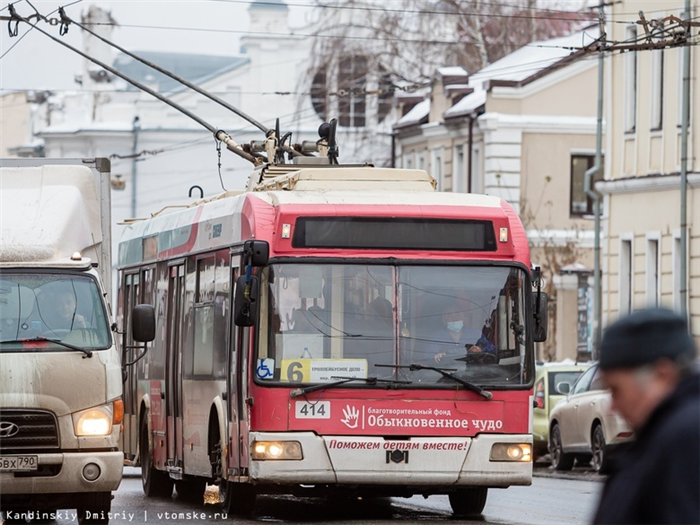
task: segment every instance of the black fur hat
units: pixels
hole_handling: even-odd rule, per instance
[[[652,363],[661,358],[667,358],[675,360],[684,356],[691,360],[696,357],[695,346],[685,318],[669,310],[661,308],[651,308],[644,310],[640,310],[615,322],[608,327],[601,342],[600,357],[600,368],[604,370],[623,368],[633,368]]]

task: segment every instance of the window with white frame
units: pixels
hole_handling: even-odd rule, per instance
[[[632,244],[631,238],[622,238],[620,242],[620,248],[619,261],[620,265],[619,276],[619,313],[622,315],[632,312],[632,284],[633,270],[632,263],[633,259]]]
[[[481,151],[481,145],[476,145],[472,147],[471,158],[471,169],[467,176],[468,178],[468,188],[471,193],[483,193],[483,187]]]
[[[659,306],[660,274],[660,239],[658,233],[648,233],[647,238],[646,269],[646,302],[648,307],[655,307]]]
[[[464,146],[460,144],[454,147],[454,152],[453,167],[452,180],[453,192],[458,192],[462,193],[467,191],[466,179],[466,175],[464,167]]]
[[[593,214],[593,200],[585,193],[585,172],[595,165],[595,154],[576,153],[571,155],[570,182],[570,216],[574,217]],[[593,179],[593,184],[598,181],[603,180],[604,168],[602,165]]]
[[[664,49],[659,49],[651,52],[652,65],[651,72],[652,95],[651,106],[651,130],[660,130],[663,126],[663,108],[664,86]]]
[[[680,230],[673,232],[673,248],[672,253],[673,275],[673,309],[678,312],[681,311],[681,306],[682,296],[681,291],[683,287],[681,279],[681,239]]]
[[[414,156],[412,152],[404,155],[404,163],[403,161],[404,168],[409,169],[413,169],[413,166]]]
[[[636,124],[637,116],[636,112],[637,100],[637,68],[638,55],[636,50],[625,53],[625,132],[634,132],[636,128]],[[637,28],[633,26],[627,27],[626,35],[627,43],[636,43],[637,33]]]
[[[431,161],[431,175],[437,180],[438,186],[438,191],[444,191],[443,168],[443,157],[442,148],[436,148],[432,150]]]

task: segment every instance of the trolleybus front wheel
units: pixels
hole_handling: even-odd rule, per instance
[[[171,497],[173,489],[173,481],[166,472],[163,472],[156,469],[153,463],[153,452],[149,445],[149,438],[148,421],[149,415],[147,412],[141,421],[140,438],[140,456],[142,484],[144,493],[147,497]]]
[[[220,500],[220,504],[222,511],[232,515],[248,516],[254,512],[256,501],[256,492],[253,485],[222,480],[219,486]]]
[[[449,499],[454,515],[461,516],[477,515],[481,514],[485,506],[488,492],[488,487],[470,487],[459,489],[455,492],[449,493]]]

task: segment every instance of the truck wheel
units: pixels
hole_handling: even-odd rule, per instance
[[[454,514],[458,516],[464,516],[477,515],[481,514],[485,506],[488,492],[488,487],[468,487],[449,494],[449,500]]]
[[[171,497],[173,489],[173,480],[164,472],[157,470],[153,464],[152,457],[152,451],[149,446],[148,413],[141,421],[140,438],[140,456],[142,484],[144,494],[148,497]]]
[[[551,464],[554,470],[563,471],[568,471],[572,469],[576,457],[572,454],[566,453],[563,451],[563,447],[559,425],[555,423],[550,432],[550,450]]]
[[[109,514],[111,507],[112,494],[109,492],[96,492],[94,493],[87,493],[82,496],[81,505],[77,508],[78,520],[79,525],[86,525],[109,524]]]

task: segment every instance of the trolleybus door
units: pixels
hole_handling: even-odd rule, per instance
[[[167,461],[169,466],[182,466],[183,457],[181,383],[182,379],[182,348],[185,302],[185,273],[184,262],[181,261],[169,267],[168,294],[168,307],[167,322],[165,399],[167,419]]]
[[[122,445],[126,460],[133,460],[136,454],[137,443],[139,430],[137,417],[136,390],[138,382],[137,373],[137,366],[127,368],[127,376],[124,385],[124,411],[125,409],[123,440]],[[124,327],[122,346],[125,358],[124,363],[133,361],[136,355],[135,351],[129,347],[134,347],[131,330],[132,321],[131,314],[135,305],[139,303],[139,274],[125,274],[124,279],[123,294],[123,307],[122,311],[125,318],[121,320],[120,326]]]
[[[230,335],[229,342],[229,353],[227,377],[227,406],[229,427],[228,431],[229,441],[228,458],[227,462],[230,473],[240,474],[240,438],[239,415],[239,391],[240,377],[238,371],[238,365],[241,352],[240,341],[241,330],[233,321],[233,306],[229,316]],[[229,304],[233,305],[235,296],[235,286],[239,271],[237,267],[231,267],[231,280]],[[231,254],[232,263],[238,258],[240,254]]]

